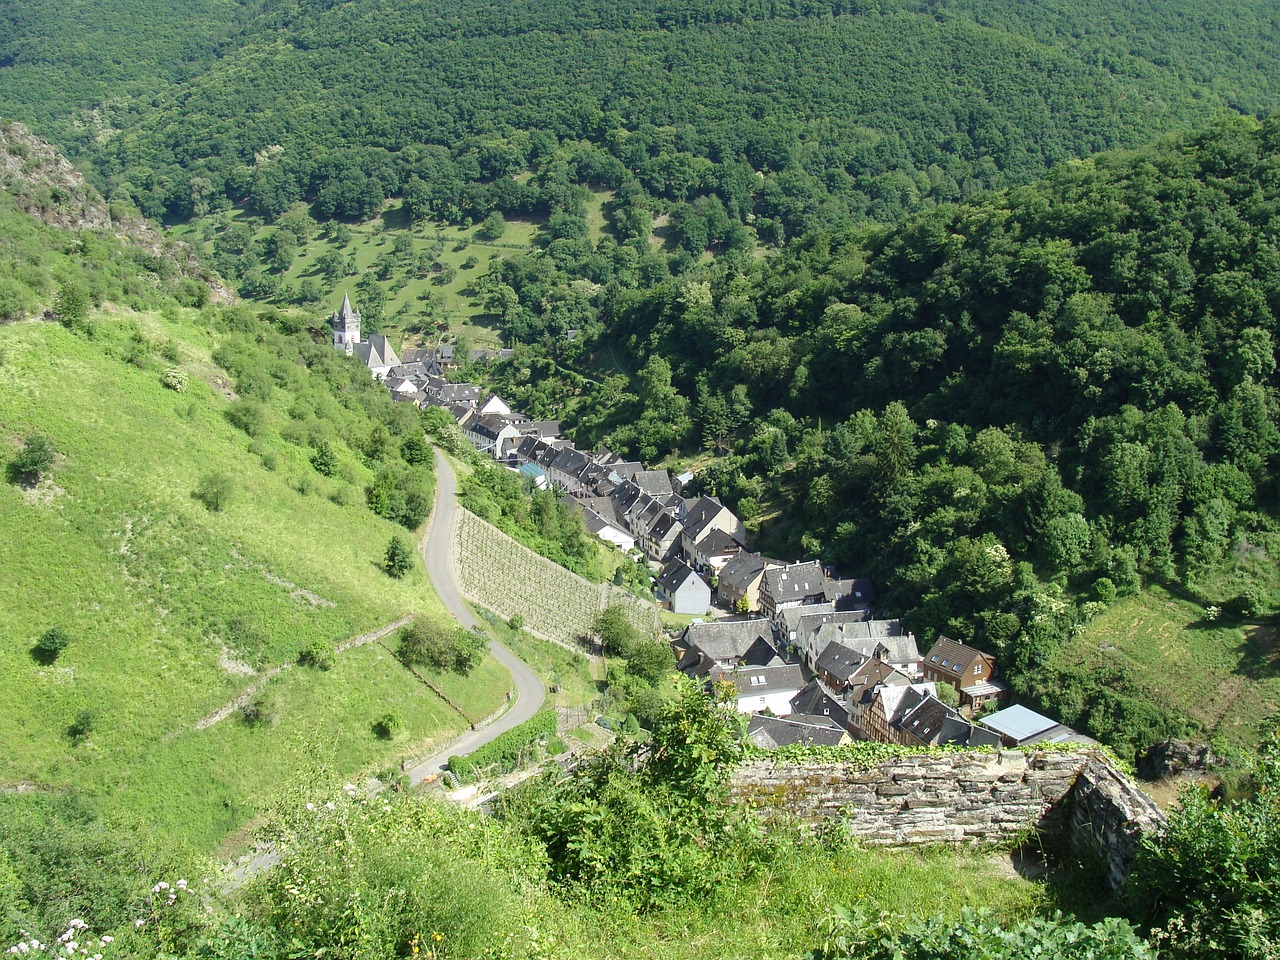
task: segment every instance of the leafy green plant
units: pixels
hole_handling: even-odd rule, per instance
[[[515,769],[520,760],[528,755],[537,743],[547,741],[554,736],[556,729],[556,713],[550,710],[542,710],[519,726],[506,732],[468,755],[450,757],[448,763],[449,769],[462,783],[471,782],[481,772],[500,774]]]
[[[203,475],[192,494],[193,498],[199,501],[211,512],[222,512],[230,502],[234,493],[234,482],[229,475],[218,472],[211,472]]]
[[[40,664],[46,665],[53,664],[72,640],[69,632],[61,626],[54,626],[43,633],[32,649],[32,655]]]
[[[389,542],[383,559],[383,569],[390,576],[396,579],[400,579],[407,575],[413,568],[415,563],[415,554],[413,549],[404,538],[398,535],[394,535]]]
[[[372,724],[372,730],[379,739],[386,740],[394,740],[403,729],[403,721],[399,714],[392,710],[378,717]]]
[[[56,450],[50,438],[43,434],[33,433],[26,437],[20,450],[9,462],[7,469],[10,482],[30,484],[36,482],[53,465],[56,455]]]
[[[331,670],[336,661],[335,651],[332,645],[321,641],[313,641],[302,648],[298,655],[297,661],[299,665],[313,667],[322,671]]]

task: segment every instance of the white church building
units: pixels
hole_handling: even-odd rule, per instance
[[[361,340],[360,315],[351,305],[348,296],[344,293],[342,305],[330,318],[333,334],[332,344],[335,349],[358,358],[366,365],[375,378],[384,379],[392,368],[400,365],[400,360],[386,337],[376,334],[365,340]]]

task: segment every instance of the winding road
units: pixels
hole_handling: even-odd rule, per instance
[[[507,711],[491,723],[461,736],[434,755],[422,761],[407,771],[411,784],[417,784],[442,772],[450,756],[469,753],[529,719],[541,708],[545,698],[545,689],[539,677],[507,647],[495,640],[490,640],[490,654],[512,674],[516,700]],[[421,542],[420,547],[430,579],[446,608],[467,629],[479,625],[461,595],[454,577],[450,556],[458,506],[456,477],[447,459],[438,449],[435,456],[437,490],[436,501],[428,532]]]

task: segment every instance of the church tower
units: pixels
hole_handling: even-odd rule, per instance
[[[360,314],[352,308],[348,297],[344,292],[344,298],[340,309],[332,315],[331,322],[333,333],[333,347],[349,355],[354,352],[354,346],[360,342]]]

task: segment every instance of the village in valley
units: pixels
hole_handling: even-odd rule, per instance
[[[330,318],[333,348],[361,360],[397,401],[446,410],[476,451],[526,478],[535,489],[555,488],[593,535],[650,566],[655,594],[664,610],[696,617],[671,641],[679,671],[708,686],[730,685],[739,712],[750,717],[746,734],[755,745],[766,750],[794,744],[836,745],[857,739],[904,745],[1021,746],[1043,743],[1097,744],[1095,740],[1021,705],[1005,706],[1010,694],[993,655],[942,636],[922,656],[915,637],[899,620],[878,618],[874,585],[866,578],[842,579],[818,560],[782,561],[750,551],[744,523],[714,495],[683,496],[694,478],[625,459],[609,450],[581,451],[560,434],[559,421],[531,419],[474,384],[449,381],[448,374],[460,366],[451,344],[397,353],[385,335],[361,336],[360,315],[347,296]],[[475,350],[469,360],[503,359],[510,352]]]

